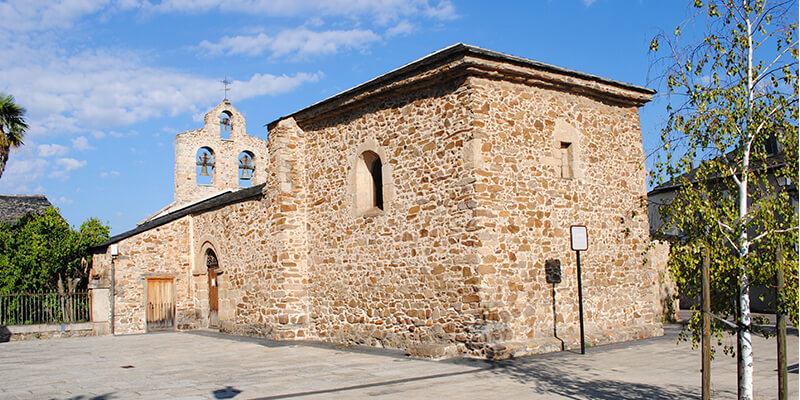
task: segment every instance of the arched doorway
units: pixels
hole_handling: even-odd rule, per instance
[[[208,279],[209,307],[209,327],[218,327],[218,312],[219,308],[218,289],[219,264],[216,255],[212,249],[208,249],[206,252],[206,263]]]

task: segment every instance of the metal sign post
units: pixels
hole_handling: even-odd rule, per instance
[[[582,280],[580,258],[580,251],[584,251],[588,249],[588,238],[586,226],[578,225],[574,225],[570,227],[571,245],[572,250],[576,251],[577,265],[577,279],[578,287],[579,309],[580,335],[581,354],[585,354],[584,326],[583,309],[582,286]]]

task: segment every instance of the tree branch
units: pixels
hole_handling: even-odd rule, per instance
[[[750,244],[753,244],[766,236],[770,234],[783,233],[795,230],[799,229],[798,228],[798,226],[793,226],[795,227],[785,229],[781,229],[777,230],[767,231],[757,236],[751,240],[750,239]]]
[[[733,229],[728,226],[720,221],[719,220],[715,220],[717,223],[719,228],[722,235],[733,248],[736,249],[738,248],[737,244],[727,235],[723,228],[723,227],[726,228],[732,232],[733,232]]]
[[[781,70],[780,69],[770,70],[771,67],[784,55],[793,48],[798,45],[798,41],[794,41],[791,45],[787,46],[784,50],[763,69],[763,73],[756,77],[754,81],[755,86],[760,80],[769,75],[773,72]]]
[[[755,130],[754,135],[754,136],[760,133],[761,130],[768,121],[770,121],[770,118],[774,113],[783,108],[781,104],[779,102],[762,120],[761,122]],[[748,149],[749,151],[749,146]]]

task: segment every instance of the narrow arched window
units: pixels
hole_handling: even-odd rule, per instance
[[[357,159],[355,168],[356,190],[356,208],[359,214],[361,214],[371,211],[384,210],[383,185],[383,166],[380,157],[375,153],[371,151],[365,151]]]
[[[377,154],[370,152],[365,154],[365,162],[370,173],[372,182],[372,189],[373,193],[372,198],[372,206],[379,209],[383,210],[383,194],[382,171],[382,164],[381,160]]]
[[[220,115],[220,138],[230,140],[233,122],[232,114],[228,111],[223,111]]]
[[[197,151],[196,170],[196,183],[200,185],[209,185],[213,184],[213,178],[215,162],[214,157],[214,153],[212,149],[208,147],[202,147]]]
[[[245,151],[240,154],[238,159],[239,161],[239,187],[248,187],[252,186],[252,179],[254,178],[255,170],[255,157],[253,153],[249,151]]]

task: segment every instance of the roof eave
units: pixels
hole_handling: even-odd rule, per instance
[[[461,58],[472,56],[483,59],[507,63],[532,69],[599,83],[620,89],[637,93],[644,96],[643,100],[631,101],[639,106],[649,101],[656,92],[652,89],[610,79],[557,66],[461,43],[457,43],[419,59],[344,91],[290,114],[279,118],[265,125],[269,130],[273,129],[279,121],[290,118],[301,119],[303,115],[309,115],[334,103],[345,101],[360,94],[374,90],[394,81],[415,75]]]

